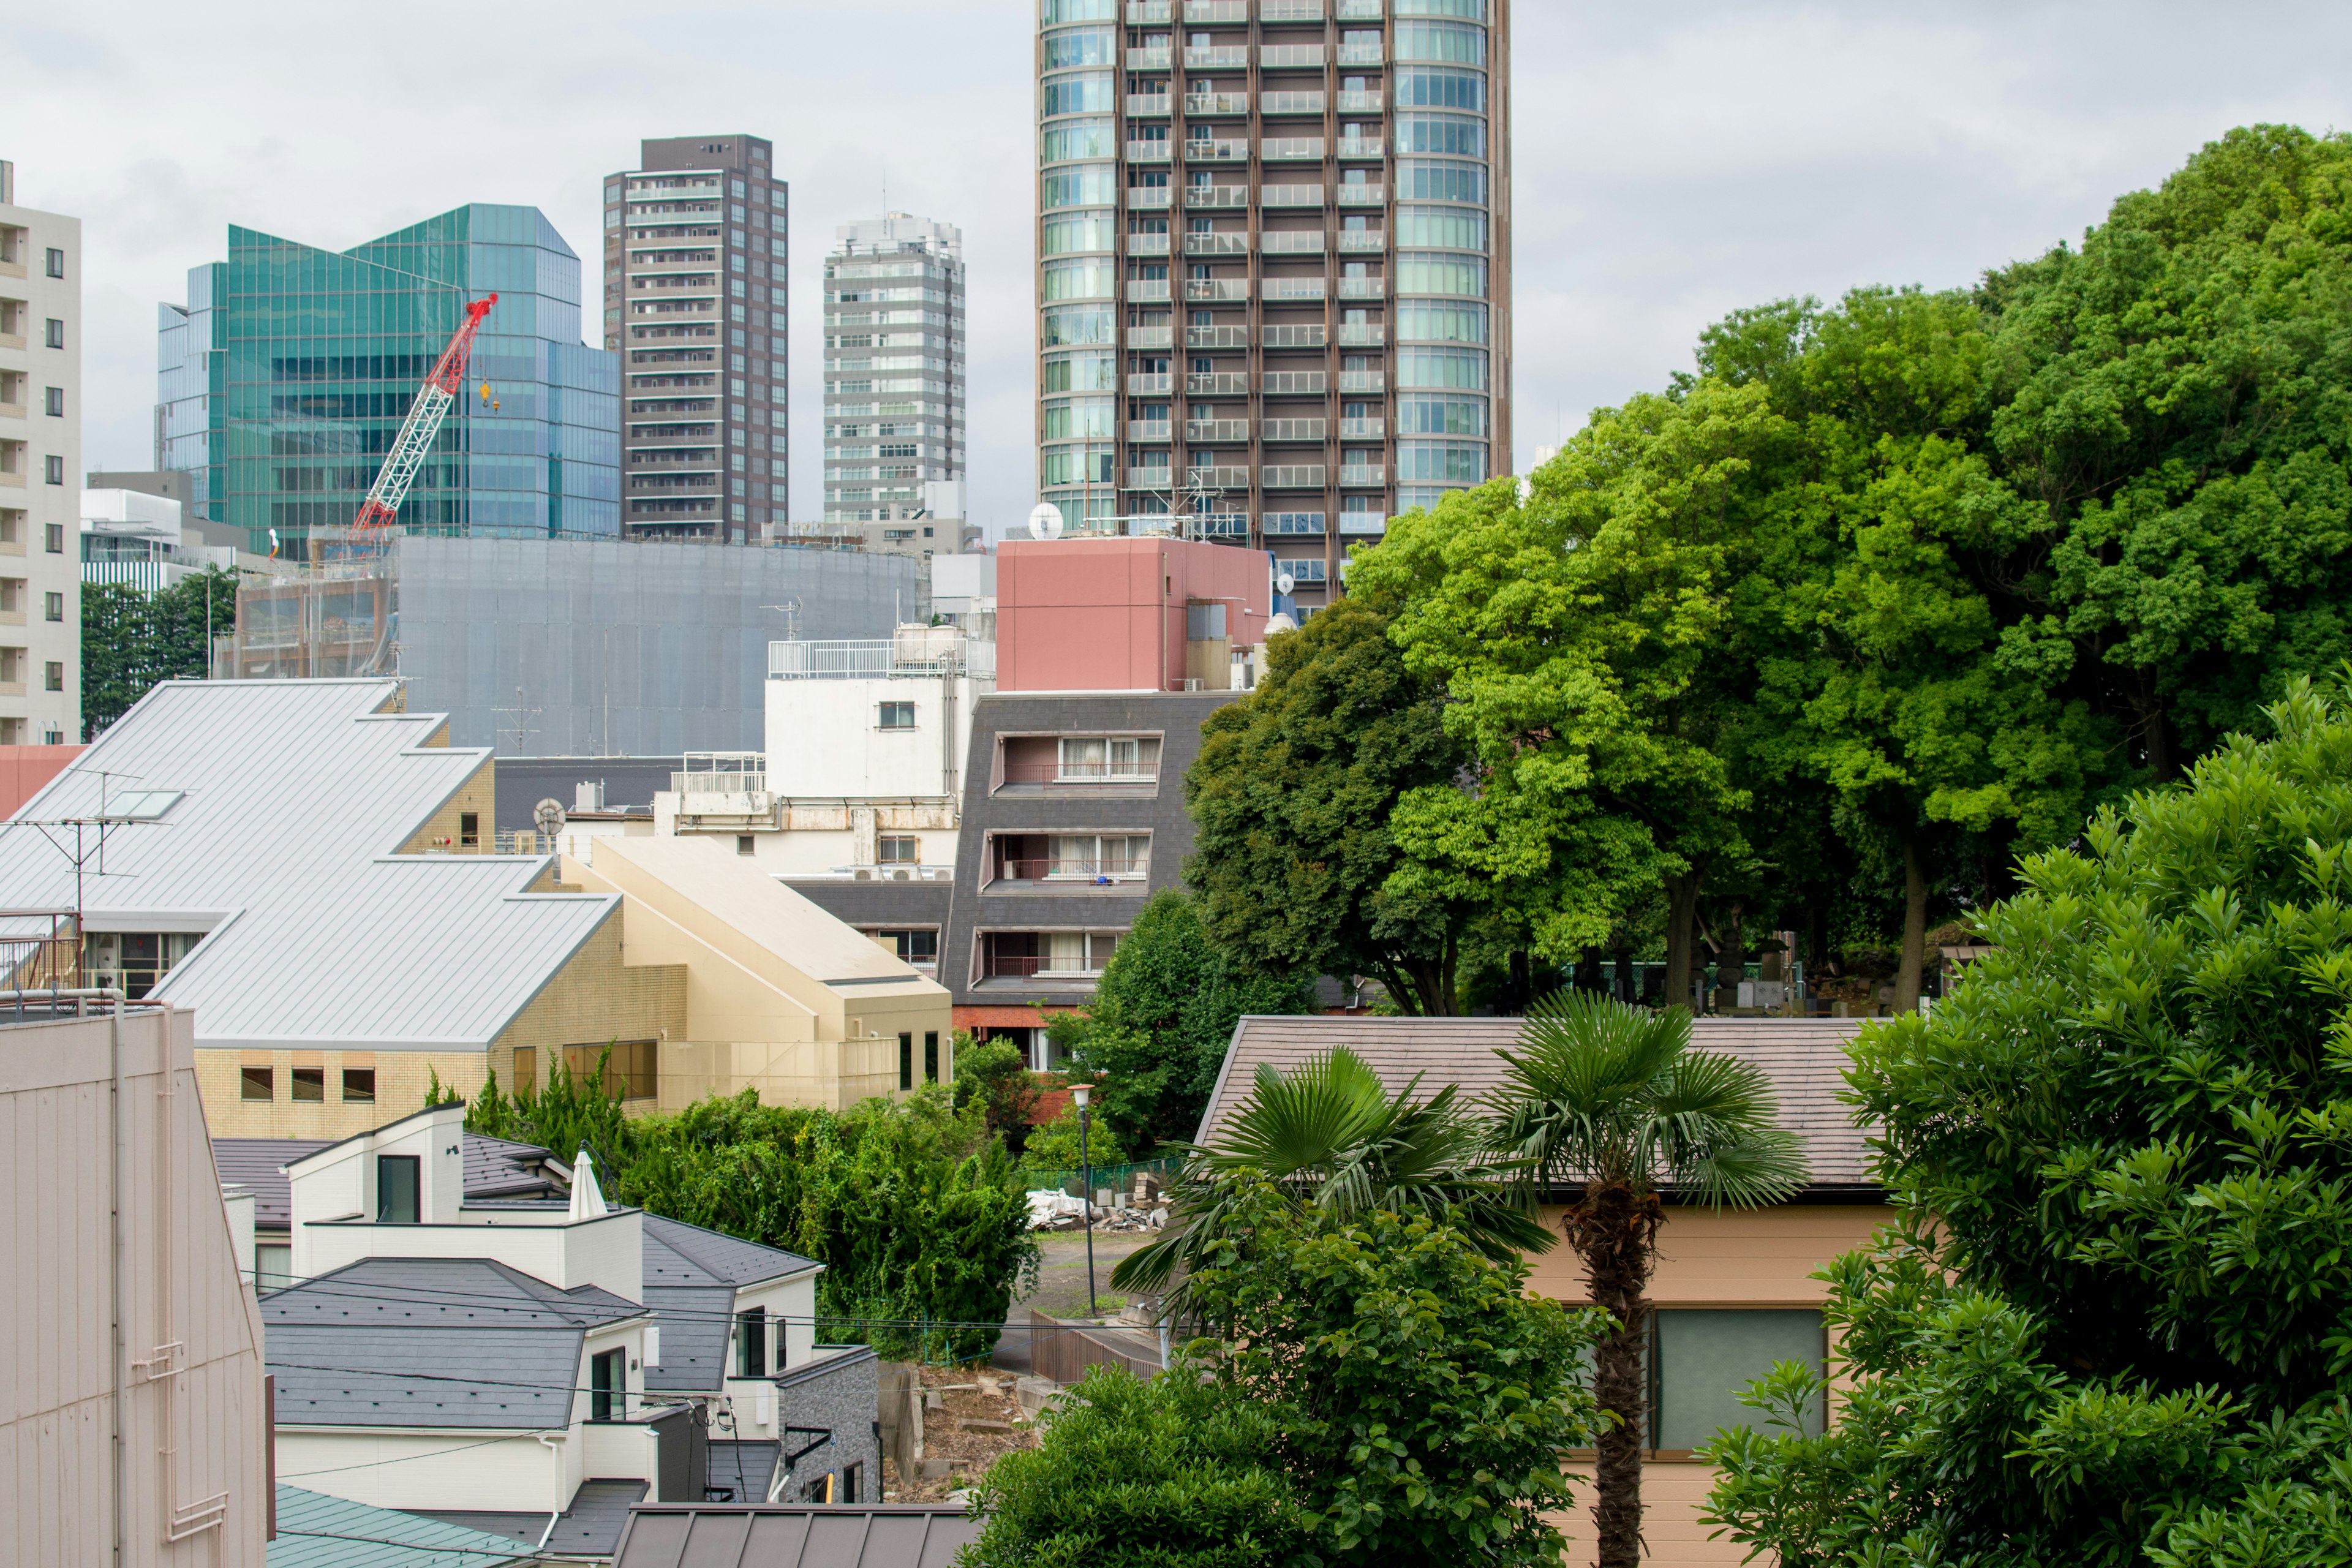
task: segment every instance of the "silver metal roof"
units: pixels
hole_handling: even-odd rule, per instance
[[[97,816],[105,797],[127,790],[183,792],[160,819],[110,830],[102,877],[86,864],[80,892],[89,930],[206,931],[153,994],[195,1011],[201,1047],[449,1049],[484,1048],[619,904],[614,895],[525,893],[551,858],[396,853],[486,763],[488,751],[425,744],[443,726],[442,715],[380,713],[398,689],[391,679],[168,681],[155,688],[16,815],[18,822]],[[20,825],[0,830],[0,884],[11,907],[75,907],[75,866],[40,829]],[[37,935],[25,921],[0,921],[0,935]]]

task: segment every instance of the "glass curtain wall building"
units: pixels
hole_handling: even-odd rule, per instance
[[[925,506],[925,486],[967,479],[967,293],[960,228],[903,212],[841,226],[824,271],[824,516],[826,522],[887,521],[908,517]]]
[[[1508,0],[1040,0],[1038,43],[1039,491],[1073,520],[1176,510],[1200,514],[1194,531],[1271,550],[1287,563],[1302,609],[1327,602],[1349,542],[1379,538],[1390,516],[1508,469],[1511,442]]]
[[[604,184],[604,342],[623,356],[626,388],[623,437],[626,524],[636,537],[743,541],[788,518],[788,185],[773,177],[772,142],[737,134],[644,140],[639,169],[609,175]]]
[[[158,468],[189,472],[195,515],[246,531],[253,551],[301,559],[316,531],[351,524],[419,389],[473,299],[499,294],[470,351],[466,394],[452,406],[399,514],[409,531],[515,537],[610,538],[620,532],[617,357],[581,342],[581,270],[578,258],[537,208],[473,203],[341,253],[232,226],[226,259],[190,269],[186,303],[159,308]]]

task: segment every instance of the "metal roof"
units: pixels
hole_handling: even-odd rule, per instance
[[[1220,1123],[1247,1096],[1260,1063],[1287,1070],[1312,1057],[1343,1045],[1364,1059],[1393,1093],[1420,1075],[1423,1098],[1449,1084],[1459,1085],[1463,1100],[1475,1104],[1501,1087],[1507,1068],[1496,1051],[1516,1046],[1524,1020],[1514,1017],[1252,1016],[1240,1019],[1195,1141],[1209,1142]],[[1861,1020],[1701,1017],[1693,1022],[1694,1047],[1754,1061],[1769,1076],[1777,1096],[1779,1121],[1802,1136],[1815,1191],[1876,1190],[1865,1131],[1853,1122],[1851,1107],[1842,1101],[1850,1047]]]
[[[268,1544],[267,1568],[501,1568],[516,1560],[512,1541],[410,1513],[377,1508],[280,1483],[276,1489],[277,1537]]]
[[[544,1554],[529,1551],[515,1555],[533,1563],[610,1557],[625,1526],[630,1509],[649,1489],[644,1480],[585,1479],[550,1531],[546,1511],[471,1510],[417,1510],[422,1517],[504,1538],[511,1554],[514,1542],[531,1549],[546,1535]]]
[[[803,1506],[799,1505],[642,1505],[633,1510],[614,1558],[614,1568],[950,1568],[963,1547],[979,1538],[982,1523],[955,1505]]]
[[[488,750],[426,744],[445,726],[442,715],[381,713],[397,696],[395,680],[163,681],[16,813],[19,821],[88,816],[125,788],[182,792],[159,819],[110,830],[103,876],[86,867],[81,893],[89,930],[207,931],[152,994],[197,1012],[198,1046],[214,1048],[484,1048],[618,905],[613,895],[525,893],[552,858],[396,853],[490,758]],[[74,907],[75,868],[41,830],[21,826],[0,832],[0,882],[14,907]]]
[[[532,1430],[569,1426],[584,1334],[593,1326],[640,1314],[644,1308],[591,1286],[562,1290],[494,1260],[372,1258],[262,1298],[267,1368],[278,1378],[277,1412],[280,1424]]]

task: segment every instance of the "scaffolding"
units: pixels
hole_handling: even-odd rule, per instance
[[[381,549],[370,552],[328,551],[320,562],[289,568],[284,575],[248,575],[239,583],[235,631],[215,639],[211,669],[215,679],[394,675],[399,673],[398,608],[398,550]]]

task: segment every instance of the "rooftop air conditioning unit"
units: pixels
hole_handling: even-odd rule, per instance
[[[901,882],[910,880],[913,873],[905,869],[900,869],[892,873],[892,879]]]
[[[867,868],[858,868],[854,870],[853,877],[854,880],[866,881],[873,879],[873,872]]]

